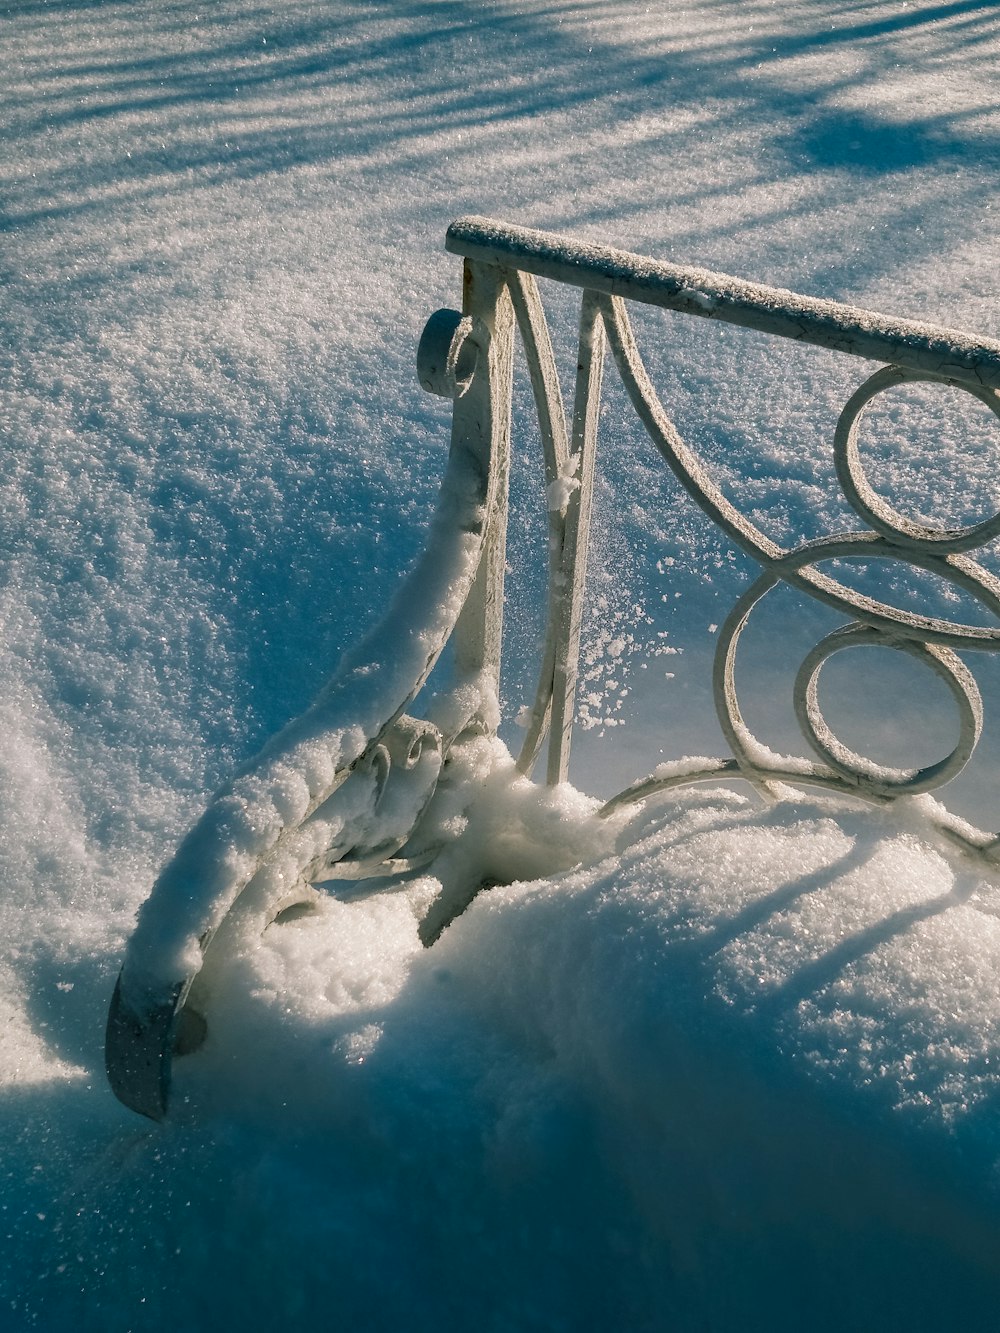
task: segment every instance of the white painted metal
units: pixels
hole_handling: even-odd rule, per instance
[[[866,476],[858,448],[858,425],[865,408],[881,391],[903,383],[923,381],[961,387],[1000,415],[1000,345],[951,330],[798,295],[486,219],[464,218],[448,228],[449,250],[497,267],[513,286],[538,276],[579,287],[583,293],[578,385],[588,394],[599,381],[593,371],[600,319],[626,392],[651,438],[688,494],[764,571],[730,614],[718,641],[714,679],[717,712],[733,756],[643,779],[605,804],[604,813],[686,783],[737,774],[768,795],[795,780],[880,801],[937,788],[960,772],[979,740],[983,705],[972,674],[953,650],[996,651],[1000,646],[1000,625],[971,625],[913,613],[864,595],[827,573],[830,561],[901,561],[931,572],[969,593],[1000,622],[1000,581],[966,554],[1000,535],[1000,513],[964,529],[935,529],[898,513],[877,494]],[[868,530],[837,534],[786,551],[754,525],[719,489],[663,410],[643,364],[629,321],[626,299],[656,305],[890,363],[867,380],[845,405],[833,441],[837,474],[846,498]],[[919,771],[890,770],[850,751],[835,738],[818,707],[817,682],[822,665],[833,652],[866,643],[896,648],[924,663],[945,682],[959,709],[959,737],[949,756]],[[762,597],[783,581],[850,617],[850,622],[814,648],[800,669],[792,700],[804,738],[818,759],[773,756],[749,731],[740,711],[735,688],[735,652],[749,616]],[[553,609],[544,652],[543,682],[550,657],[565,663],[561,687],[574,672],[578,641],[570,637],[563,657],[558,618],[567,614],[567,591],[581,605],[585,570],[585,542],[563,539],[562,558],[551,574],[550,605]],[[554,372],[535,369],[550,341],[539,332],[544,317],[534,304],[529,337],[519,319],[540,413],[550,409]],[[564,779],[572,725],[572,686],[550,740],[549,781]],[[942,814],[942,826],[961,846],[1000,857],[998,841]],[[531,715],[528,772],[544,728],[545,692],[541,686]],[[596,423],[597,392],[589,404]]]
[[[485,344],[479,355],[485,360],[484,374],[475,374],[454,398],[452,448],[460,448],[469,431],[480,436],[488,428],[489,440],[482,439],[478,456],[487,472],[486,485],[484,543],[478,569],[454,630],[455,658],[460,677],[472,677],[485,673],[494,694],[498,691],[502,639],[504,574],[506,563],[507,499],[510,456],[510,421],[513,366],[513,311],[505,283],[496,270],[467,261],[464,278],[464,313]]]
[[[1000,534],[1000,512],[981,522],[962,529],[938,529],[916,522],[897,512],[878,495],[868,482],[858,448],[859,424],[865,408],[880,392],[907,383],[919,382],[942,383],[939,378],[912,371],[899,366],[890,366],[877,372],[858,389],[845,406],[839,419],[834,438],[834,454],[840,485],[852,508],[874,529],[900,548],[911,551],[932,550],[943,553],[966,551],[984,545]],[[1000,398],[995,390],[981,388],[973,384],[961,383],[955,386],[972,395],[1000,418]]]
[[[975,338],[964,332],[897,318],[835,302],[816,299],[697,268],[682,267],[605,246],[479,217],[462,217],[449,226],[445,246],[452,252],[488,264],[513,269],[608,295],[722,321],[947,378],[1000,389],[1000,342]]]
[[[547,500],[563,478],[571,478],[570,453],[564,407],[549,332],[535,281],[531,275],[509,270],[506,275],[526,356],[540,428]],[[548,502],[549,577],[547,627],[535,698],[526,722],[525,736],[517,763],[520,773],[531,774],[550,724],[557,636],[562,607],[563,567],[567,506]]]
[[[429,813],[437,795],[468,783],[464,753],[494,727],[501,657],[514,330],[520,332],[540,425],[549,516],[548,616],[538,682],[517,767],[530,774],[548,733],[547,781],[565,781],[570,754],[605,347],[609,349],[631,404],[664,460],[695,504],[762,568],[718,634],[713,681],[716,709],[730,752],[725,756],[665,765],[604,804],[603,814],[692,782],[740,778],[773,797],[784,783],[813,785],[879,802],[937,789],[963,768],[981,736],[982,704],[974,678],[956,652],[1000,650],[1000,581],[968,554],[1000,535],[1000,513],[966,528],[935,528],[898,513],[870,485],[858,447],[858,426],[868,405],[883,391],[915,380],[960,386],[1000,416],[1000,344],[941,329],[483,219],[465,218],[448,229],[447,248],[465,257],[463,312],[439,311],[429,319],[417,353],[420,383],[453,402],[449,464],[426,552],[380,625],[352,652],[317,701],[216,798],[155,884],[128,951],[108,1018],[107,1068],[114,1091],[127,1105],[157,1119],[166,1112],[173,1056],[191,1048],[204,1033],[211,1000],[212,956],[220,941],[262,926],[285,908],[310,899],[310,882],[337,877],[361,880],[407,874],[433,860],[443,844]],[[887,362],[847,401],[832,441],[839,485],[863,528],[783,549],[725,497],[664,411],[645,368],[628,317],[629,299]],[[959,734],[952,752],[921,770],[887,769],[850,750],[834,735],[819,709],[817,684],[823,665],[837,651],[873,644],[908,653],[942,679],[959,709]],[[736,695],[736,656],[741,635],[759,602],[783,583],[842,612],[848,622],[807,653],[793,689],[794,709],[810,756],[774,756],[747,728]],[[863,595],[829,573],[830,561],[898,561],[931,572],[977,599],[993,622],[975,626],[917,614]],[[536,275],[582,291],[573,422],[569,434]],[[457,683],[426,721],[405,715],[450,637],[454,643]],[[442,873],[442,891],[421,926],[421,939],[430,944],[479,889]],[[1000,840],[938,809],[937,826],[959,846],[994,863],[1000,860]]]
[[[557,607],[554,624],[552,709],[547,779],[551,785],[567,780],[574,713],[593,492],[605,336],[598,300],[585,292],[581,312],[572,441],[567,481],[574,484],[568,498],[562,547],[552,595]]]

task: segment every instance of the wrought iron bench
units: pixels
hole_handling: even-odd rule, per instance
[[[427,323],[417,354],[420,383],[454,402],[449,461],[425,551],[380,624],[352,650],[310,708],[282,731],[212,803],[162,872],[141,912],[112,1000],[105,1053],[111,1086],[123,1103],[155,1119],[166,1114],[173,1058],[201,1044],[209,1005],[212,955],[233,932],[256,930],[316,894],[315,882],[409,876],[438,858],[478,787],[466,759],[477,739],[495,732],[500,662],[515,327],[523,345],[543,444],[550,530],[547,625],[538,678],[517,769],[530,776],[548,736],[546,783],[566,781],[572,736],[603,368],[608,347],[632,405],[668,466],[701,509],[763,569],[721,627],[715,657],[713,693],[729,755],[665,765],[605,802],[602,816],[683,784],[740,778],[769,796],[779,783],[814,785],[880,802],[935,789],[963,768],[981,736],[982,704],[974,677],[956,651],[996,651],[1000,630],[910,613],[864,595],[819,567],[823,562],[879,559],[908,562],[964,590],[1000,622],[1000,581],[966,554],[1000,535],[1000,514],[966,528],[929,527],[889,508],[867,480],[858,445],[858,420],[878,393],[908,381],[959,386],[1000,416],[1000,344],[493,221],[465,217],[448,228],[447,248],[464,259],[463,313],[441,309]],[[848,400],[835,431],[834,450],[839,486],[866,528],[783,549],[733,506],[677,432],[657,398],[636,345],[626,304],[631,301],[742,326],[882,363]],[[825,660],[844,648],[870,643],[915,656],[943,680],[959,708],[959,739],[949,756],[923,769],[887,769],[851,751],[832,733],[818,706],[817,681]],[[813,757],[775,757],[749,732],[736,698],[734,667],[739,639],[757,602],[783,582],[849,617],[806,656],[794,686],[795,715]],[[583,290],[574,404],[568,425],[536,276]],[[440,893],[420,928],[429,945],[483,885],[443,877]],[[990,862],[1000,857],[1000,841],[936,807],[937,826],[961,848]],[[406,712],[451,639],[456,682],[416,717]]]

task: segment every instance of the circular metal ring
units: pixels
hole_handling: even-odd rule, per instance
[[[852,624],[832,632],[813,648],[802,663],[794,685],[794,706],[800,729],[816,755],[849,780],[877,794],[888,796],[923,793],[946,783],[962,771],[978,742],[982,726],[982,701],[976,682],[963,662],[949,648],[908,639],[888,638],[884,633],[865,625]],[[823,716],[818,700],[818,681],[823,664],[834,654],[851,647],[876,646],[901,650],[926,665],[946,684],[959,709],[959,739],[951,753],[938,762],[920,769],[899,769],[880,765],[852,751],[836,738]]]
[[[995,390],[912,371],[899,367],[885,367],[869,378],[847,402],[837,423],[834,439],[835,461],[839,483],[851,507],[873,528],[895,544],[909,549],[920,548],[941,553],[965,551],[981,545],[1000,534],[1000,511],[982,522],[960,528],[941,528],[918,523],[897,511],[878,495],[869,482],[860,457],[858,438],[860,421],[870,401],[886,389],[906,383],[927,382],[951,386],[969,393],[1000,418],[1000,396]]]
[[[791,759],[773,754],[754,734],[746,724],[738,701],[735,676],[737,651],[740,639],[756,606],[780,582],[775,575],[765,571],[739,598],[720,630],[713,662],[713,696],[720,726],[743,776],[767,793],[773,772],[783,769],[782,779],[786,781],[792,768],[803,778],[836,788],[843,785],[837,774],[822,770],[809,760]]]
[[[439,396],[453,399],[462,397],[470,386],[478,364],[480,347],[473,335],[474,325],[473,318],[444,307],[431,315],[425,326],[418,345],[417,356],[417,369],[419,382],[424,389]]]

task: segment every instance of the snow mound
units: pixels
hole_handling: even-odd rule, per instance
[[[416,923],[437,888],[432,878],[360,901],[327,900],[317,913],[270,926],[259,942],[236,949],[218,975],[207,1046],[178,1064],[173,1122],[139,1133],[132,1118],[74,1197],[86,1222],[64,1229],[58,1245],[109,1266],[87,1305],[105,1328],[156,1297],[156,1326],[226,1317],[254,1330],[291,1317],[312,1322],[335,1306],[349,1327],[784,1329],[822,1328],[986,1326],[1000,1287],[994,1259],[1000,1239],[997,994],[1000,930],[996,887],[937,843],[917,801],[887,813],[803,795],[766,808],[729,791],[687,793],[664,806],[606,822],[569,786],[544,792],[505,773],[495,775],[466,831],[484,866],[527,874],[577,853],[590,863],[484,890],[431,950],[419,947]],[[143,1263],[148,1247],[174,1247],[187,1257],[177,1270]],[[64,1313],[72,1296],[49,1276],[46,1307]]]

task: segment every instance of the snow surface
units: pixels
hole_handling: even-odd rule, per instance
[[[698,792],[598,826],[590,797],[527,790],[502,769],[472,816],[469,846],[483,875],[515,881],[482,894],[430,951],[419,948],[415,922],[435,887],[323,905],[230,959],[204,1050],[179,1064],[175,1115],[153,1127],[114,1102],[102,1074],[103,1020],[127,938],[158,871],[219,786],[315,694],[418,556],[445,461],[449,411],[418,389],[412,359],[425,317],[459,299],[459,267],[442,245],[448,221],[467,213],[495,216],[834,300],[996,336],[999,12],[987,3],[721,0],[386,4],[10,0],[2,17],[0,601],[0,859],[6,891],[0,906],[0,1329],[310,1328],[675,1329],[995,1328],[998,1276],[997,888],[928,837],[919,805],[888,815],[801,797],[768,809],[730,792]],[[681,755],[722,753],[708,693],[715,634],[750,572],[665,477],[608,368],[574,782],[600,798]],[[662,400],[713,475],[775,541],[790,545],[856,524],[834,486],[831,443],[838,410],[866,373],[856,360],[653,312],[635,324]],[[967,524],[997,506],[995,422],[979,403],[917,389],[888,395],[865,421],[871,474],[904,512]],[[930,763],[953,745],[953,720],[926,717],[937,686],[887,649],[859,649],[864,689],[834,661],[823,670],[831,723],[844,742],[886,763]],[[740,657],[746,716],[766,746],[798,752],[788,686],[803,655],[837,619],[782,590],[769,597]],[[537,441],[524,429],[515,468],[504,736],[530,693],[547,520]],[[889,569],[881,595],[980,624],[984,610],[940,581]],[[988,717],[981,755],[953,788],[960,811],[993,826],[1000,741]],[[547,292],[563,366],[571,358],[576,309]],[[974,661],[988,704],[998,667]]]

